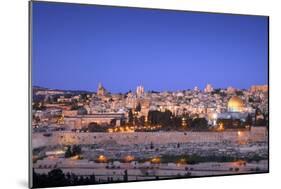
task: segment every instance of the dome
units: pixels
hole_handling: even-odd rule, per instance
[[[245,106],[244,107],[244,103],[242,99],[237,96],[233,96],[233,98],[232,96],[228,102],[228,111],[233,112],[242,112]]]

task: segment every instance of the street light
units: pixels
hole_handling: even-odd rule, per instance
[[[101,154],[98,158],[98,161],[101,162],[106,162],[107,160],[106,156],[102,155]]]

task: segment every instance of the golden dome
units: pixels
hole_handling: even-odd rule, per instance
[[[233,96],[233,98],[232,96],[228,102],[228,111],[233,112],[242,112],[245,106],[243,100],[237,96]]]

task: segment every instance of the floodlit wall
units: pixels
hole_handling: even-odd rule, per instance
[[[79,144],[104,144],[108,143],[127,144],[146,144],[150,143],[159,144],[176,143],[199,142],[241,142],[241,143],[248,142],[264,142],[268,140],[268,130],[264,127],[252,127],[251,131],[235,131],[213,132],[146,132],[124,133],[84,133],[62,132],[55,132],[52,136],[46,137],[41,133],[32,133],[32,142],[34,148],[42,146],[60,144],[64,145]]]

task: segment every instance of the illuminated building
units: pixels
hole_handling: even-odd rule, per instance
[[[136,93],[137,97],[139,97],[143,96],[144,92],[144,87],[142,86],[137,86]]]
[[[267,92],[268,90],[268,85],[253,85],[255,86],[251,86],[250,91],[253,92]]]
[[[234,88],[230,86],[230,87],[227,88],[227,93],[230,94],[234,94],[236,90],[234,89],[236,88]]]
[[[103,96],[107,95],[107,91],[106,90],[102,85],[103,84],[99,83],[97,91],[97,95],[99,96]]]
[[[195,86],[193,90],[196,92],[200,92],[200,88],[199,90],[198,86]]]
[[[124,113],[96,113],[94,114],[83,115],[69,116],[65,116],[64,119],[65,124],[72,128],[80,129],[84,127],[88,127],[88,125],[92,123],[103,124],[107,125],[111,124],[112,120],[115,120],[115,126],[120,126],[121,122],[125,119],[125,117]]]
[[[243,112],[245,108],[245,107],[244,103],[242,99],[236,96],[233,96],[233,98],[232,96],[228,102],[228,111],[231,112]]]
[[[205,89],[204,90],[205,93],[209,93],[213,91],[214,90],[211,84],[207,84]]]
[[[227,105],[228,105],[228,111],[226,112],[221,113],[217,115],[217,119],[216,123],[220,126],[222,126],[225,128],[246,128],[244,127],[249,126],[250,121],[248,120],[250,119],[249,114],[246,110],[245,105],[242,99],[236,96],[234,96],[230,98]]]

